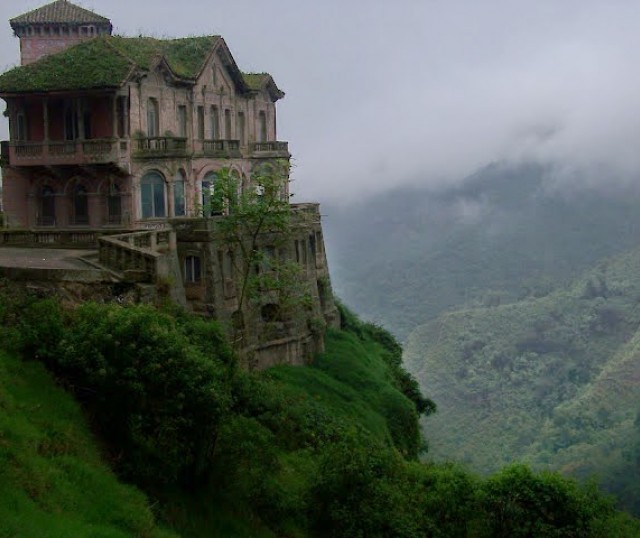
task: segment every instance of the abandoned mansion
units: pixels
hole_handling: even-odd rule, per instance
[[[207,36],[176,39],[113,36],[111,20],[64,0],[58,0],[9,20],[20,43],[21,65],[0,75],[0,97],[5,101],[11,139],[2,142],[3,224],[0,245],[86,249],[88,260],[102,284],[128,285],[138,290],[138,300],[163,293],[189,310],[219,319],[241,342],[242,355],[248,367],[264,367],[279,361],[300,365],[322,348],[324,326],[338,322],[332,295],[317,204],[289,204],[288,143],[276,139],[276,103],[285,96],[268,73],[242,73],[222,36]],[[285,229],[259,229],[249,250],[263,252],[248,268],[247,249],[241,238],[231,242],[225,222],[235,208],[228,203],[215,203],[221,177],[233,180],[239,197],[250,193],[258,205],[265,194],[264,178],[278,174],[281,179],[276,195],[289,214]],[[247,274],[278,273],[278,266],[265,258],[296,266],[294,292],[307,298],[294,308],[279,303],[283,290],[261,283],[250,297],[245,293]]]

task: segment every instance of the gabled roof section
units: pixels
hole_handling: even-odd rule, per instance
[[[243,73],[242,75],[245,82],[250,91],[258,92],[259,91],[266,90],[274,102],[284,97],[285,93],[278,88],[272,76],[267,73]]]
[[[110,24],[110,20],[91,11],[83,8],[65,0],[56,0],[56,1],[16,17],[9,21],[12,27],[15,25],[38,24],[53,24],[57,23],[78,24]]]
[[[34,63],[14,68],[0,76],[0,94],[64,91],[117,88],[124,84],[131,74],[148,72],[163,61],[175,78],[184,81],[193,83],[202,70],[214,46],[220,38],[216,36],[208,36],[169,40],[162,40],[151,38],[128,38],[116,36],[102,36],[81,43],[58,53],[47,56]]]

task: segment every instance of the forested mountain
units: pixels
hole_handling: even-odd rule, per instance
[[[323,205],[326,236],[334,285],[339,294],[362,315],[383,324],[404,339],[414,327],[434,318],[442,312],[466,304],[502,304],[525,297],[545,295],[603,258],[619,253],[637,244],[640,237],[640,192],[633,188],[610,187],[605,181],[600,187],[584,187],[578,183],[557,183],[547,167],[533,164],[514,166],[496,163],[481,170],[458,185],[438,190],[401,186],[358,202],[339,206]]]
[[[477,470],[491,472],[513,460],[530,462],[534,467],[557,469],[583,478],[595,473],[602,484],[621,498],[627,508],[640,513],[640,419],[640,249],[636,249],[601,263],[567,286],[541,298],[528,298],[512,304],[471,308],[446,313],[415,330],[409,338],[405,356],[408,368],[418,377],[424,390],[439,403],[438,414],[424,422],[431,442],[430,457],[439,460],[464,460]]]

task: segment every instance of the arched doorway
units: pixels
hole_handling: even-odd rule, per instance
[[[40,189],[39,198],[39,215],[36,223],[41,226],[54,226],[56,223],[55,198],[55,191],[50,185],[45,185]]]
[[[88,193],[84,184],[77,184],[74,188],[72,196],[73,196],[73,224],[78,225],[89,225],[88,197]]]
[[[107,202],[108,224],[120,224],[122,220],[122,195],[120,187],[117,183],[113,182],[109,185],[109,190],[107,198]]]

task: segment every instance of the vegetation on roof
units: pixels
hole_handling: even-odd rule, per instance
[[[262,88],[266,81],[271,76],[267,73],[242,73],[245,82],[250,90],[258,91]]]
[[[30,65],[17,67],[0,76],[0,92],[7,93],[107,88],[118,87],[123,84],[131,69],[135,67],[141,70],[149,70],[161,57],[165,58],[172,71],[179,77],[195,79],[201,70],[218,36],[206,36],[169,40],[161,40],[147,37],[133,38],[105,36],[86,41],[56,54],[48,56]]]
[[[40,92],[64,90],[107,88],[119,87],[124,81],[132,67],[131,62],[124,56],[118,53],[110,44],[107,37],[99,37],[69,48],[60,53],[48,56],[32,64],[13,68],[0,76],[0,93]]]

